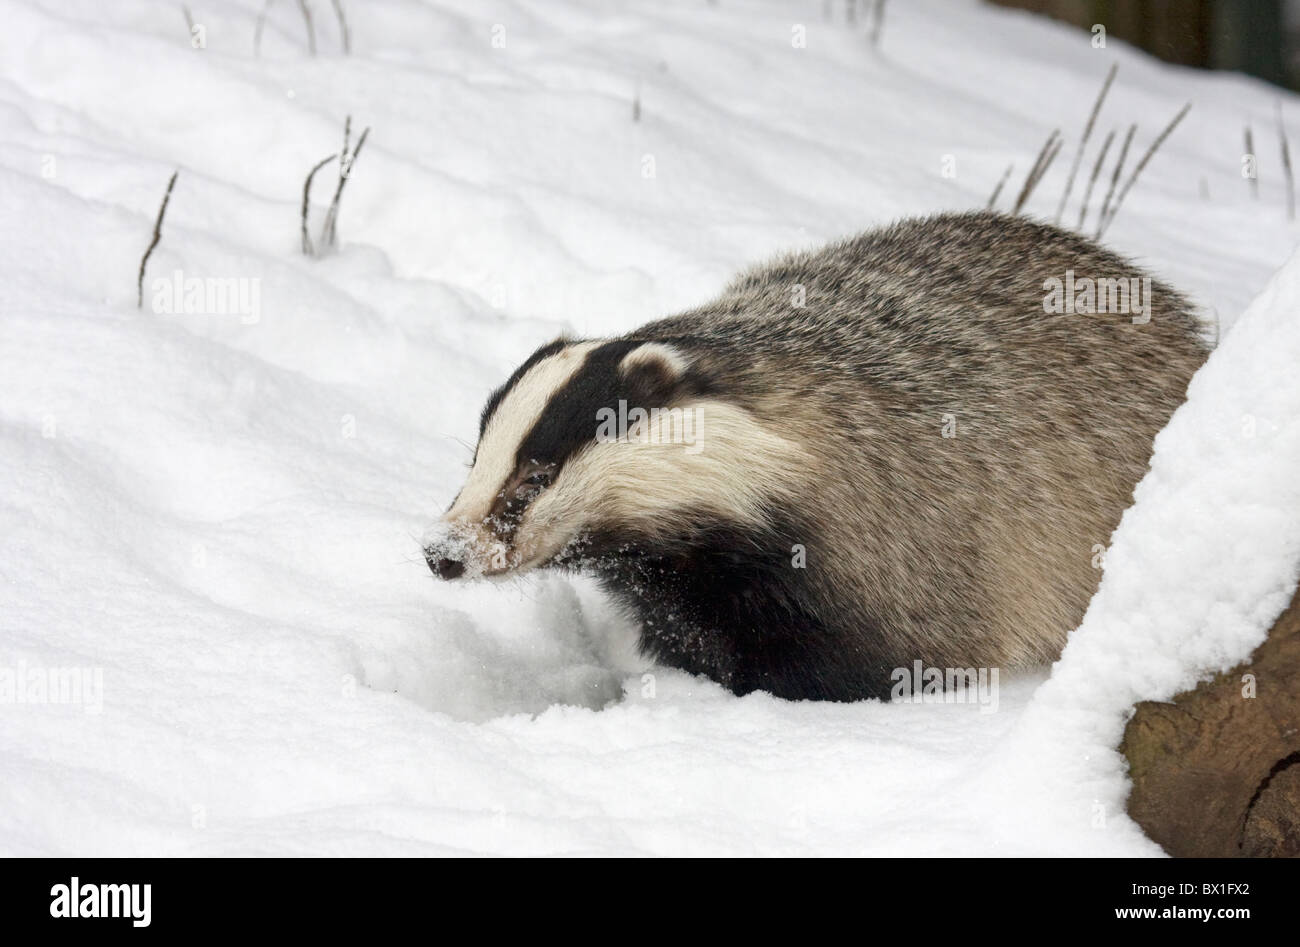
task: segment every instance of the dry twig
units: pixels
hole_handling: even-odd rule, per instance
[[[163,221],[170,197],[179,172],[176,170],[171,176],[161,203],[154,227],[151,240],[141,260],[138,275],[138,293],[137,308],[142,309],[143,293],[143,284],[148,260],[160,240]]]
[[[1281,100],[1276,103],[1278,131],[1281,148],[1282,165],[1286,183],[1287,209],[1288,220],[1295,220],[1295,199],[1293,175],[1288,142],[1282,117]]]
[[[1124,199],[1149,161],[1160,146],[1173,131],[1190,110],[1191,106],[1190,101],[1181,109],[1152,143],[1136,165],[1117,197],[1102,225],[1102,230],[1108,227],[1117,214]]]
[[[338,184],[326,216],[322,232],[322,242],[326,248],[333,249],[336,245],[336,228],[340,201],[345,184],[350,177],[356,160],[362,150],[370,129],[367,127],[358,138],[355,148],[349,153],[346,148],[347,138],[345,133],[345,148],[341,158]]]
[[[1132,124],[1128,129],[1114,168],[1108,190],[1099,213],[1099,220],[1096,238],[1099,239],[1104,228],[1112,200],[1125,163],[1128,151],[1136,131],[1136,124]]]
[[[1078,146],[1070,172],[1056,212],[1055,222],[1059,224],[1069,197],[1072,191],[1075,178],[1097,117],[1106,96],[1117,72],[1117,65],[1112,65],[1104,82],[1087,121],[1083,135]]]
[[[1059,129],[1053,131],[1045,142],[1027,176],[1012,210],[1012,215],[1018,215],[1058,152],[1061,144]]]
[[[318,162],[311,170],[305,180],[303,192],[301,215],[301,234],[302,252],[306,255],[311,256],[315,253],[309,233],[309,215],[310,191],[314,177],[324,166],[338,157],[337,155],[330,155]]]
[[[300,11],[303,17],[307,34],[309,51],[312,56],[316,56],[316,42],[312,15],[307,0],[297,0]]]
[[[1085,221],[1090,200],[1104,162],[1116,134],[1112,129],[1108,134],[1098,154],[1081,204],[1077,230],[1082,231]]]
[[[986,206],[986,210],[992,210],[998,198],[1014,167],[1014,162],[1008,164],[1008,166],[1001,177],[992,193]]]
[[[334,11],[339,25],[341,38],[342,48],[345,55],[349,55],[351,50],[350,31],[345,15],[341,0],[331,0]]]

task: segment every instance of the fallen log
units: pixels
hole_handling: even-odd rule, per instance
[[[1300,857],[1300,589],[1249,661],[1165,702],[1139,702],[1119,748],[1128,760],[1133,789],[1128,800],[1129,815],[1169,854],[1176,857]]]

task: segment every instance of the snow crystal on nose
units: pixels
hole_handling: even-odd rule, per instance
[[[505,546],[501,542],[491,539],[481,530],[454,521],[438,520],[429,527],[420,540],[427,560],[451,559],[462,563],[465,567],[461,577],[470,579],[482,577],[496,563],[499,568],[505,566]]]
[[[457,525],[444,520],[440,519],[431,524],[420,538],[421,545],[427,555],[432,556],[436,554],[441,556],[454,557],[454,553],[459,552],[466,548],[466,539],[463,534],[463,529]]]

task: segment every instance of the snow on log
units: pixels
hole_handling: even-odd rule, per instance
[[[1128,760],[1133,787],[1128,803],[1129,814],[1169,855],[1193,857],[1300,856],[1300,659],[1300,596],[1299,592],[1248,661],[1166,702],[1142,702],[1127,727],[1121,749]]]

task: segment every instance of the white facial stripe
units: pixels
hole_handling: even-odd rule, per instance
[[[555,483],[531,503],[515,535],[516,565],[527,567],[546,561],[584,530],[606,523],[634,527],[651,535],[673,535],[698,526],[687,518],[703,511],[715,513],[729,520],[753,525],[763,522],[765,502],[794,493],[813,464],[800,446],[769,431],[744,409],[717,401],[701,401],[681,406],[697,413],[696,435],[694,444],[671,443],[670,420],[661,418],[659,436],[648,443],[607,442],[591,444],[568,459]]]
[[[457,500],[444,519],[464,523],[479,523],[488,515],[507,478],[513,474],[517,452],[522,441],[532,429],[551,399],[584,365],[589,352],[598,346],[600,342],[585,342],[569,345],[531,367],[506,395],[489,421],[479,442],[475,464]]]

